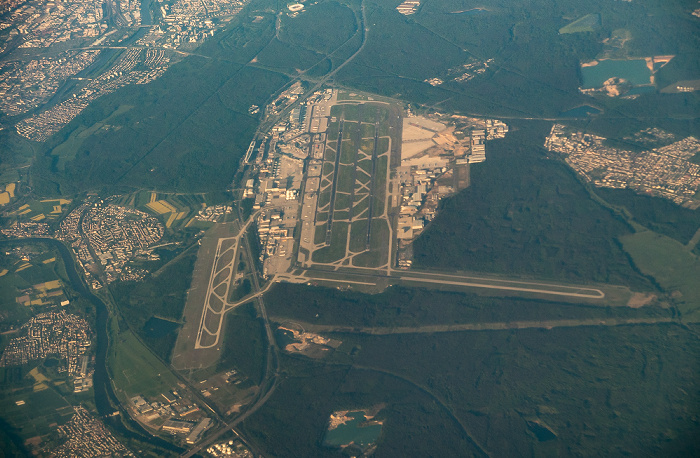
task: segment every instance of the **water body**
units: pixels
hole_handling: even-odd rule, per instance
[[[151,4],[151,0],[142,0],[140,5],[141,21],[141,25],[153,25],[152,16],[150,10]]]
[[[624,79],[635,85],[646,85],[650,84],[651,73],[644,59],[624,60],[618,60],[609,59],[605,60],[600,60],[598,64],[593,66],[581,67],[582,80],[584,89],[600,88],[606,80],[615,77]]]
[[[602,111],[594,107],[588,105],[584,105],[566,111],[561,113],[560,116],[564,117],[579,118],[586,117],[598,114],[602,112]]]
[[[557,438],[556,434],[552,431],[546,426],[539,423],[535,421],[527,421],[527,424],[530,429],[535,435],[538,441],[543,442],[552,440]]]
[[[109,314],[107,307],[104,302],[90,291],[77,271],[71,254],[68,248],[58,240],[46,238],[26,238],[15,240],[0,240],[0,247],[14,245],[34,244],[39,243],[48,245],[57,249],[63,260],[67,274],[73,289],[84,298],[94,305],[96,310],[96,316],[95,331],[97,336],[95,362],[95,372],[93,377],[95,404],[99,414],[106,422],[123,436],[153,444],[169,450],[179,452],[181,449],[159,438],[152,436],[137,423],[131,419],[125,411],[120,408],[122,419],[112,416],[116,411],[114,406],[121,406],[113,389],[107,368],[107,358],[108,344],[107,325]],[[122,420],[128,424],[129,428],[125,426]]]
[[[634,87],[632,88],[626,93],[623,95],[632,95],[649,93],[657,91],[655,90],[657,89],[653,86],[637,86],[639,87]]]
[[[381,433],[382,425],[376,424],[360,426],[363,422],[367,421],[364,411],[349,411],[346,416],[353,418],[353,419],[327,432],[325,440],[326,445],[337,447],[353,443],[362,448],[370,447],[379,437]]]
[[[122,49],[102,48],[98,58],[91,64],[66,81],[46,103],[43,107],[50,107],[59,103],[66,98],[66,94],[74,90],[77,85],[80,78],[96,78],[109,67],[124,50]],[[151,0],[142,0],[140,9],[141,15],[141,26],[147,26],[154,25],[150,10]],[[119,44],[120,47],[130,46],[148,33],[149,27],[140,27],[130,38]]]

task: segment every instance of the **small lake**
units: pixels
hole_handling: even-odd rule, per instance
[[[591,106],[587,105],[583,105],[566,111],[561,113],[560,116],[564,117],[579,118],[585,117],[601,113],[601,110]]]
[[[651,73],[644,59],[626,60],[617,60],[610,59],[606,60],[600,60],[598,64],[593,66],[581,67],[583,89],[590,89],[602,87],[604,82],[613,77],[625,79],[634,85],[646,85],[650,84]]]
[[[540,442],[549,441],[557,438],[556,434],[545,425],[539,423],[535,421],[527,421],[527,424],[530,429],[535,435]]]
[[[325,441],[326,445],[337,447],[348,445],[352,443],[364,449],[370,446],[379,438],[382,428],[382,424],[375,424],[364,426],[360,426],[363,422],[367,421],[364,411],[349,411],[346,416],[353,418],[344,424],[342,424],[331,430],[327,431]]]
[[[649,93],[657,91],[655,90],[657,89],[653,86],[641,86],[637,87],[633,87],[623,95],[632,95]]]

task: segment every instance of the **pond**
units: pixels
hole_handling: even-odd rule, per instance
[[[381,423],[364,424],[367,420],[364,411],[350,411],[345,414],[349,419],[333,428],[328,430],[325,439],[325,444],[329,446],[340,447],[352,444],[364,449],[372,445],[379,437],[381,433],[382,427]]]
[[[649,93],[657,91],[656,90],[656,88],[652,86],[637,86],[639,87],[634,87],[625,93],[625,95],[632,95]]]
[[[538,441],[543,442],[552,440],[557,438],[557,435],[550,429],[545,425],[537,421],[526,421],[529,428],[535,435]]]
[[[609,79],[615,77],[624,79],[634,85],[648,85],[651,81],[651,72],[648,67],[645,59],[619,60],[608,59],[599,61],[596,65],[581,67],[583,89],[590,89],[602,87],[604,82]]]

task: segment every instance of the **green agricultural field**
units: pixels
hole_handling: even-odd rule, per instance
[[[60,198],[58,199],[51,199],[33,200],[21,206],[16,210],[10,213],[9,216],[23,220],[29,220],[39,222],[51,222],[57,220],[63,213],[71,202],[70,200]]]
[[[593,192],[613,206],[625,208],[631,215],[634,221],[658,233],[665,235],[685,244],[689,242],[694,235],[700,228],[700,211],[684,208],[666,199],[640,195],[630,190],[599,188]]]
[[[23,260],[16,252],[12,251],[6,254],[8,249],[6,244],[0,260],[0,308],[3,314],[0,323],[0,332],[18,328],[36,313],[41,312],[67,298],[74,302],[73,292],[70,287],[61,257],[57,252],[42,245],[21,245],[22,252],[30,256],[30,261]],[[46,290],[31,288],[35,285],[40,284],[51,281],[57,287],[52,287],[50,291],[63,292],[62,296],[48,296]],[[17,302],[17,297],[28,295],[32,301],[32,305],[23,305]]]
[[[598,29],[601,25],[601,21],[600,14],[594,13],[596,14],[589,14],[576,20],[565,26],[559,29],[559,34],[569,34],[587,32],[593,32]]]
[[[685,246],[670,238],[650,231],[646,231],[625,236],[621,239],[624,248],[632,257],[637,267],[644,273],[653,277],[671,296],[687,320],[694,321],[700,320],[700,259],[694,254],[688,251]]]
[[[52,434],[57,426],[67,423],[73,415],[73,409],[66,399],[53,388],[49,387],[40,391],[35,391],[31,388],[2,392],[0,399],[1,418],[8,423],[23,440],[38,436],[42,436]],[[24,405],[17,405],[17,403],[24,401]]]
[[[193,194],[167,193],[152,191],[139,191],[134,193],[125,195],[115,200],[114,204],[130,206],[152,214],[160,219],[166,228],[174,230],[184,227],[207,228],[211,227],[211,222],[193,220],[199,211],[208,206],[223,204],[230,204],[231,196],[224,192],[199,193]]]

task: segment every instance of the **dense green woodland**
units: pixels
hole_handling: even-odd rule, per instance
[[[695,417],[700,406],[697,383],[700,367],[694,355],[700,351],[696,325],[660,324],[610,327],[590,326],[536,329],[372,336],[359,333],[330,334],[344,343],[327,362],[302,363],[301,358],[286,357],[281,359],[285,377],[268,404],[243,424],[245,429],[270,455],[285,456],[291,444],[307,456],[326,456],[331,452],[319,448],[324,421],[333,410],[370,405],[378,395],[388,405],[379,415],[388,427],[376,453],[394,457],[395,448],[411,440],[412,421],[435,409],[437,400],[443,412],[450,412],[464,427],[455,429],[439,417],[431,418],[421,438],[430,442],[431,455],[452,455],[455,444],[463,444],[459,456],[478,454],[478,450],[464,441],[467,433],[492,456],[608,454],[621,455],[692,456],[700,450]],[[314,324],[393,327],[457,322],[530,319],[652,316],[667,313],[661,310],[587,308],[519,299],[484,298],[473,295],[396,288],[376,296],[319,289],[298,285],[277,285],[266,298],[271,313],[281,321],[295,319]],[[403,399],[394,397],[405,389],[404,382],[432,398],[415,397],[409,411]],[[527,424],[539,421],[556,434],[556,439],[540,441]],[[388,374],[395,378],[391,391],[376,380]],[[404,436],[397,437],[389,428],[395,421],[402,423]],[[353,380],[351,398],[347,399],[348,378]],[[282,426],[293,419],[294,431]]]
[[[268,456],[288,456],[329,457],[348,456],[341,451],[322,446],[329,416],[335,410],[370,407],[379,404],[387,405],[378,415],[377,419],[384,420],[382,436],[374,456],[469,456],[479,453],[457,421],[444,406],[439,405],[429,394],[413,384],[389,373],[346,366],[323,366],[299,359],[283,356],[282,361],[285,372],[284,380],[264,407],[242,425],[242,429]]]
[[[601,109],[602,114],[568,123],[635,149],[625,138],[642,129],[656,126],[681,136],[700,135],[700,94],[650,94],[635,99],[593,98],[580,93],[579,62],[608,54],[633,57],[673,54],[677,57],[655,74],[659,88],[700,75],[700,38],[694,0],[576,0],[425,0],[416,14],[406,17],[394,10],[401,0],[320,0],[294,19],[285,14],[287,4],[270,0],[252,0],[230,25],[149,85],[127,87],[98,100],[44,145],[28,142],[8,130],[0,131],[0,166],[13,168],[36,156],[30,184],[37,195],[71,195],[92,190],[156,189],[160,191],[205,192],[227,190],[261,119],[247,110],[254,104],[263,107],[293,82],[325,83],[397,98],[414,107],[501,118],[512,128],[507,137],[487,144],[487,162],[471,167],[471,187],[442,202],[438,216],[414,244],[415,266],[434,269],[458,269],[569,281],[612,283],[655,294],[671,307],[615,308],[394,287],[379,295],[279,284],[264,296],[271,318],[319,325],[386,328],[473,323],[536,322],[541,328],[374,336],[357,331],[329,335],[344,342],[327,360],[314,361],[280,352],[278,385],[268,402],[240,425],[242,433],[268,456],[339,456],[345,453],[321,446],[331,411],[384,405],[377,417],[385,422],[375,456],[563,455],[700,456],[699,327],[692,322],[590,327],[591,320],[679,320],[678,299],[693,278],[678,286],[643,273],[625,249],[639,224],[686,245],[700,225],[700,213],[627,191],[588,189],[565,164],[547,155],[542,146],[553,117],[586,103]],[[163,361],[169,359],[195,261],[193,250],[171,261],[144,282],[110,286],[122,319]],[[266,344],[263,323],[250,304],[227,315],[225,346],[217,371],[234,367],[256,383],[264,378]],[[600,25],[589,32],[559,34],[559,29],[588,14],[600,16]],[[454,80],[464,64],[492,59],[485,74],[462,83]],[[632,39],[614,50],[602,41],[623,30]],[[557,437],[546,441],[535,434],[537,421]],[[567,319],[580,325],[547,329],[551,321]],[[696,258],[683,251],[685,265],[696,266]],[[433,88],[425,79],[442,78],[446,83]],[[659,270],[672,278],[673,269]]]
[[[264,376],[265,360],[265,351],[264,328],[262,320],[256,316],[256,310],[251,302],[226,315],[225,330],[225,340],[222,355],[217,365],[217,370],[230,370],[233,366],[243,375],[247,377],[255,384],[259,384]]]
[[[469,0],[425,1],[417,14],[406,17],[395,11],[396,1],[325,0],[309,6],[296,18],[281,14],[277,31],[275,8],[286,8],[268,0],[253,0],[228,28],[201,46],[196,53],[173,66],[163,77],[148,85],[127,87],[94,103],[39,150],[39,173],[34,189],[41,194],[68,194],[105,185],[185,191],[211,191],[228,185],[260,119],[247,113],[251,104],[262,106],[296,77],[314,82],[337,68],[364,45],[359,53],[328,81],[449,111],[507,117],[550,117],[582,104],[592,103],[605,110],[585,127],[610,136],[623,135],[651,124],[683,134],[700,134],[697,114],[700,107],[698,94],[646,94],[635,100],[593,99],[580,93],[579,62],[599,56],[613,31],[627,29],[633,38],[615,52],[630,56],[673,54],[678,56],[656,74],[659,87],[697,77],[700,63],[700,39],[695,18],[689,14],[696,6],[691,0],[626,2],[602,0],[588,2],[533,0],[526,2],[503,0],[491,2],[478,14],[463,13],[484,4]],[[108,120],[117,129],[99,130],[71,147],[75,152],[63,168],[57,150],[71,135],[106,119],[124,105],[135,107]],[[558,34],[559,28],[591,12],[601,15],[601,26],[592,32]],[[486,73],[467,82],[452,81],[464,63],[493,59]],[[446,82],[434,88],[423,81],[436,76]],[[368,33],[363,33],[361,3],[364,7]],[[21,141],[11,148],[17,152],[27,149]],[[16,160],[2,156],[3,163]]]
[[[471,168],[471,187],[443,202],[436,218],[414,244],[415,265],[422,267],[521,274],[577,281],[594,281],[627,285],[645,289],[650,286],[649,281],[638,274],[616,239],[633,231],[624,220],[590,199],[585,188],[566,165],[546,157],[542,148],[546,128],[517,123],[505,139],[487,143],[487,161]]]
[[[483,297],[479,295],[414,288],[393,287],[380,294],[372,295],[362,293],[281,283],[272,288],[266,296],[270,315],[280,322],[285,319],[298,320],[306,323],[331,325],[350,328],[379,327],[393,328],[398,327],[414,327],[463,323],[484,323],[526,321],[535,322],[565,319],[626,318],[657,318],[673,316],[672,310],[651,307],[642,308],[583,306],[543,300],[497,297]]]
[[[607,202],[616,206],[623,207],[629,211],[636,222],[654,231],[672,238],[684,244],[688,243],[693,236],[700,227],[700,212],[681,207],[665,199],[641,195],[629,190],[623,190],[604,188],[599,188],[594,191]]]
[[[169,332],[155,332],[147,326],[151,318],[159,318],[176,323],[180,321],[186,300],[187,291],[190,286],[196,255],[196,251],[191,250],[167,265],[157,274],[149,277],[141,282],[121,282],[109,287],[115,300],[119,305],[120,313],[127,325],[163,359],[168,361],[176,339],[178,326],[173,325]],[[175,283],[172,279],[179,279]]]

